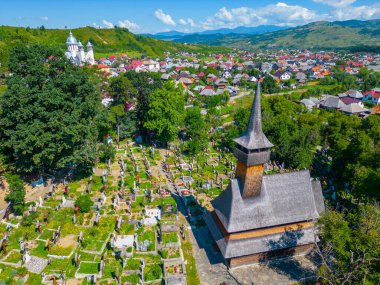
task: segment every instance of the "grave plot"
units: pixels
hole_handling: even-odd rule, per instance
[[[153,263],[145,263],[145,260],[142,266],[142,276],[143,281],[148,282],[157,282],[157,284],[160,284],[163,276],[162,270],[162,266],[161,264]]]
[[[184,263],[179,259],[175,260],[164,260],[163,269],[164,267],[164,276],[167,284],[178,284],[178,285],[182,284],[186,285],[186,271]]]
[[[135,242],[136,240],[136,252],[141,254],[142,253],[151,253],[156,251],[156,227],[142,226],[136,231]]]

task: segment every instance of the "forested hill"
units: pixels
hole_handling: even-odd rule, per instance
[[[220,47],[208,47],[196,45],[186,45],[178,43],[173,43],[133,34],[126,29],[121,28],[107,29],[99,29],[91,27],[85,27],[72,30],[74,36],[84,44],[90,39],[94,47],[95,54],[100,53],[125,52],[136,52],[150,56],[160,56],[167,51],[171,52],[184,51],[217,52],[226,50],[226,48]],[[40,44],[53,45],[61,48],[66,49],[65,43],[70,31],[66,29],[49,29],[41,28],[37,29],[5,26],[0,26],[0,61],[3,66],[8,56],[8,52],[10,48],[19,44]]]
[[[239,34],[233,34],[223,35],[221,34],[207,35],[198,34],[186,36],[174,41],[178,42],[206,44],[211,45],[221,45],[225,46],[249,49],[266,48],[277,48],[326,49],[351,49],[355,47],[365,46],[380,49],[380,20],[370,20],[366,21],[352,20],[347,21],[325,22],[316,22],[301,26],[279,31],[257,35]]]

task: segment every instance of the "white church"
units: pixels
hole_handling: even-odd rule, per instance
[[[87,46],[87,52],[84,51],[84,47],[80,41],[78,42],[74,36],[73,35],[71,31],[70,32],[69,36],[67,39],[66,43],[68,51],[65,54],[67,58],[71,60],[74,64],[79,65],[88,64],[92,65],[95,64],[94,55],[92,44],[91,44],[89,40],[86,46]]]

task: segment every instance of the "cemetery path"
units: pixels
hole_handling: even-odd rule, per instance
[[[82,283],[78,280],[76,279],[69,279],[64,283],[67,285],[78,285]]]

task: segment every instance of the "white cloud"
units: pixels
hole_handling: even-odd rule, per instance
[[[352,19],[367,20],[371,19],[380,18],[380,4],[373,4],[375,5],[367,6],[358,6],[356,7],[352,6],[340,7],[332,11],[331,12],[331,17],[336,20],[347,20]]]
[[[224,7],[220,9],[219,10],[215,15],[215,19],[216,18],[223,21],[232,21],[234,17],[233,16],[230,11],[228,11],[226,7]]]
[[[154,15],[158,20],[167,25],[176,26],[176,24],[175,22],[169,14],[165,14],[162,9],[159,9],[154,12]]]
[[[197,26],[192,18],[188,18],[187,20],[188,24],[192,27],[196,27]]]
[[[187,24],[186,20],[185,20],[181,18],[181,19],[178,20],[178,22],[182,25],[187,25]]]
[[[357,1],[355,0],[312,0],[317,3],[321,3],[329,6],[336,7],[342,7],[347,6],[352,4]]]
[[[106,27],[104,28],[113,29],[114,28],[114,24],[113,23],[106,20],[102,20],[102,24]]]
[[[202,27],[205,29],[211,29],[223,27],[232,28],[240,26],[248,26],[271,25],[294,26],[314,21],[326,19],[327,15],[326,14],[320,15],[314,11],[298,5],[290,5],[280,2],[276,4],[272,4],[259,8],[241,7],[230,9],[224,7],[220,9],[212,16],[202,23]]]
[[[118,21],[118,25],[122,28],[126,28],[132,31],[135,31],[140,29],[140,26],[137,24],[126,19],[127,20],[122,21]]]
[[[47,21],[49,18],[47,16],[43,16],[39,18],[40,20]]]

